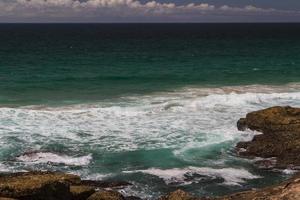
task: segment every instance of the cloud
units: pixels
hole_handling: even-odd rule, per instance
[[[74,18],[82,20],[94,19],[100,21],[104,21],[110,17],[123,17],[140,19],[147,18],[169,18],[178,19],[180,16],[190,20],[204,16],[230,16],[234,15],[239,16],[263,16],[267,15],[296,16],[300,16],[300,11],[284,10],[278,10],[271,8],[260,8],[250,5],[243,7],[235,7],[224,5],[219,7],[205,3],[191,3],[183,5],[177,5],[174,3],[163,3],[156,1],[150,1],[143,3],[138,0],[74,0],[9,0],[0,0],[0,21],[4,21],[6,18],[10,18],[26,20],[26,18],[34,19],[43,19],[59,21],[61,19],[70,19]]]

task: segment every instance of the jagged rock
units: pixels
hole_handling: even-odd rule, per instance
[[[97,192],[91,195],[87,200],[125,200],[124,196],[118,192],[114,191],[101,191]]]
[[[68,186],[72,183],[77,183],[81,180],[78,176],[74,175],[60,173],[48,172],[30,172],[28,173],[18,173],[9,175],[5,175],[0,177],[0,195],[4,197],[15,198],[19,199],[42,200],[57,200],[62,199],[66,200],[71,199],[70,187]]]
[[[246,118],[241,118],[238,123],[241,125],[239,126],[245,126],[253,130],[255,130],[265,132],[265,131],[269,133],[272,132],[292,131],[296,131],[299,132],[300,128],[300,108],[285,107],[275,106],[277,107],[273,107],[249,113],[246,116]]]
[[[70,191],[72,195],[72,200],[85,200],[94,193],[95,193],[95,188],[90,186],[86,186],[82,185],[84,186],[70,186]]]
[[[241,142],[237,144],[237,148],[239,155],[249,157],[256,157],[269,158],[276,157],[276,162],[274,167],[279,168],[289,168],[300,165],[300,108],[284,107],[280,107],[278,106],[258,111],[252,112],[246,115],[246,118],[242,118],[238,121],[237,125],[239,130],[243,130],[246,128],[264,133],[259,135],[254,136],[253,140],[249,142]]]

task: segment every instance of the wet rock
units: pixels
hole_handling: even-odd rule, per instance
[[[258,111],[252,112],[246,115],[246,118],[241,118],[238,123],[238,129],[243,131],[245,127],[250,129],[262,132],[263,134],[258,135],[254,136],[253,140],[248,142],[241,142],[237,144],[237,150],[239,155],[247,157],[256,157],[269,158],[276,157],[276,162],[274,167],[279,168],[285,168],[300,165],[300,108],[284,107],[280,107],[278,106]]]
[[[129,196],[125,197],[125,200],[143,200],[141,198],[133,196]]]
[[[70,191],[72,195],[72,200],[85,200],[94,193],[95,193],[95,188],[90,186],[70,186]]]
[[[300,199],[300,175],[298,174],[293,178],[278,185],[272,186],[258,190],[254,190],[243,192],[237,193],[230,195],[217,198],[214,199],[217,200],[296,200]]]
[[[132,184],[125,181],[102,181],[86,180],[82,180],[80,183],[80,185],[93,186],[91,187],[102,188],[121,188],[129,186],[133,185]]]
[[[48,172],[30,172],[28,173],[19,173],[8,175],[2,175],[0,178],[0,196],[5,197],[21,199],[40,200],[55,200],[64,199],[66,200],[71,199],[70,184],[77,183],[81,180],[78,176],[74,175],[60,173]]]
[[[238,120],[237,125],[238,130],[241,131],[245,131],[247,129],[246,118],[240,118],[242,119]]]
[[[87,200],[125,200],[125,197],[121,194],[119,192],[113,191],[100,191],[98,192],[97,192],[91,195]]]
[[[248,191],[236,193],[229,195],[218,197],[210,197],[212,198],[206,197],[200,198],[193,197],[189,194],[181,190],[178,190],[166,196],[160,198],[159,200],[296,200],[300,199],[300,174],[297,175],[293,178],[288,180],[280,184],[268,187],[261,189],[255,189]]]

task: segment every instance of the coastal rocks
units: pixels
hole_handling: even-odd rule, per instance
[[[254,190],[243,192],[237,193],[230,195],[213,199],[211,200],[256,200],[260,199],[269,200],[295,200],[300,199],[300,173],[293,178],[278,185],[274,186],[272,186],[258,190]]]
[[[278,185],[272,186],[257,190],[253,190],[242,192],[232,194],[220,197],[215,197],[210,198],[208,197],[200,198],[194,197],[187,193],[181,190],[178,190],[169,194],[169,195],[162,197],[158,200],[296,200],[300,199],[300,173],[293,178]]]
[[[79,186],[70,186],[70,191],[72,195],[72,200],[85,200],[94,193],[95,193],[95,188],[90,186],[81,185]]]
[[[264,134],[254,136],[253,140],[248,142],[241,142],[236,145],[237,149],[240,156],[250,157],[273,158],[277,159],[270,162],[266,161],[266,162],[259,161],[260,163],[264,163],[268,165],[267,168],[272,164],[275,168],[293,168],[300,165],[300,108],[282,107],[277,106],[258,111],[252,112],[246,115],[246,118],[242,118],[238,121],[237,126],[239,130],[244,130],[248,128],[252,130],[259,131]]]
[[[258,164],[260,168],[268,169],[272,168],[297,169],[300,165],[300,108],[282,107],[277,106],[247,114],[245,118],[241,118],[237,123],[237,127],[241,132],[248,128],[263,133],[253,137],[252,141],[238,143],[236,147],[239,155],[250,158],[256,158],[256,164]],[[160,198],[159,200],[200,200],[204,199],[211,200],[296,200],[300,199],[300,172],[292,178],[280,184],[260,189],[252,189],[252,190],[214,198],[197,198],[192,196],[184,191],[178,190],[165,196]]]
[[[80,185],[91,186],[91,187],[102,188],[121,188],[129,186],[133,185],[132,184],[124,181],[102,181],[86,180],[82,180],[80,183]]]
[[[18,199],[21,200],[85,200],[87,199],[92,200],[96,199],[107,200],[123,200],[127,199],[117,192],[112,190],[106,191],[105,188],[113,189],[114,188],[121,188],[131,185],[126,182],[113,182],[93,181],[81,180],[79,176],[57,172],[27,172],[25,173],[4,174],[0,175],[0,200]],[[133,197],[128,198],[131,199],[138,199]]]
[[[69,187],[70,183],[76,183],[80,181],[80,179],[78,176],[74,175],[60,173],[44,172],[32,172],[30,173],[20,173],[9,175],[5,175],[0,177],[0,196],[5,197],[21,199],[41,199],[48,200],[64,199],[66,200],[71,199],[71,195]]]
[[[182,190],[177,190],[167,195],[160,198],[159,200],[195,200],[196,198],[191,196],[189,193],[185,192]]]
[[[215,198],[203,197],[195,197],[188,193],[182,190],[179,189],[165,196],[160,197],[159,200],[215,200]]]
[[[264,132],[268,132],[273,131],[277,132],[288,131],[299,131],[300,129],[300,108],[293,108],[288,106],[284,107],[276,106],[277,107],[273,107],[249,113],[246,116],[246,118],[242,118],[237,122],[238,129],[242,130],[245,128],[250,128],[248,129]]]
[[[90,196],[87,200],[125,200],[125,199],[119,192],[111,191],[101,191],[97,192]]]

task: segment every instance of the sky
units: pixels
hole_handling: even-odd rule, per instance
[[[0,22],[4,23],[27,22],[93,22],[106,23],[115,22],[119,23],[126,22],[300,22],[300,0],[0,0]]]

